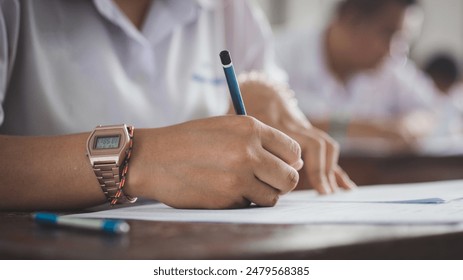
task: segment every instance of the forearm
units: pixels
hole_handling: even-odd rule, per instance
[[[337,124],[335,125],[332,121],[328,120],[320,119],[311,119],[311,123],[316,127],[328,133],[333,134],[340,133],[335,126],[340,127],[342,126],[343,128],[342,134],[346,137],[353,138],[359,137],[364,138],[397,138],[399,133],[395,126],[396,126],[394,121],[365,121],[359,120],[349,121],[341,125]]]
[[[347,130],[347,137],[382,138],[394,139],[398,138],[402,138],[401,136],[395,120],[386,121],[362,121],[358,120],[356,121],[352,121],[348,123]]]
[[[280,195],[288,192],[296,186],[298,179],[297,170],[303,166],[299,144],[286,135],[250,117],[242,116],[226,116],[198,120],[163,128],[149,129],[136,129],[133,138],[133,146],[124,193],[132,197],[142,197],[154,199],[176,208],[200,208],[215,209],[245,207],[252,203],[262,206],[273,206]],[[0,151],[2,168],[0,172],[0,210],[80,209],[105,203],[106,199],[93,172],[86,154],[86,140],[90,133],[54,137],[22,137],[0,136]]]
[[[72,209],[83,208],[100,204],[105,202],[105,197],[96,179],[86,155],[86,140],[89,133],[51,137],[28,137],[0,136],[0,152],[1,156],[0,185],[0,210]]]

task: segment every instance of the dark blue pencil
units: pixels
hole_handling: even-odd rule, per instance
[[[228,86],[236,114],[241,115],[246,115],[246,111],[240,90],[236,75],[234,69],[230,54],[227,50],[223,50],[225,51],[220,52],[220,57],[223,67]]]

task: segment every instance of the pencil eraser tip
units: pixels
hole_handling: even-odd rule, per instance
[[[227,65],[231,64],[231,60],[230,53],[229,54],[228,50],[222,50],[224,51],[220,52],[220,58],[223,65]]]

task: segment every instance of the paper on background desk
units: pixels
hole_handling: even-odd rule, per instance
[[[463,223],[463,180],[428,183],[391,185],[371,187],[362,187],[355,191],[348,193],[342,193],[329,196],[319,196],[313,191],[296,191],[281,197],[276,206],[268,208],[253,207],[244,209],[222,210],[188,210],[174,209],[160,203],[156,203],[82,214],[68,215],[76,217],[128,219],[158,221],[197,222],[240,223],[267,224],[450,224]]]

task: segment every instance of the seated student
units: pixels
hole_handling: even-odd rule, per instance
[[[401,30],[407,8],[416,3],[412,0],[344,0],[339,3],[335,14],[326,27],[319,30],[306,29],[284,34],[278,39],[277,55],[283,68],[288,71],[290,85],[295,92],[301,108],[315,126],[327,131],[333,136],[346,137],[379,137],[392,140],[391,143],[402,143],[406,146],[410,140],[430,132],[432,128],[427,121],[433,117],[429,112],[435,94],[433,86],[411,62],[389,57],[392,41]]]
[[[460,136],[463,131],[463,122],[462,124],[463,111],[460,105],[460,95],[458,94],[459,86],[460,73],[457,61],[450,55],[445,53],[444,53],[438,53],[431,57],[424,67],[425,73],[431,78],[438,90],[438,95],[435,100],[434,107],[437,112],[437,124],[433,134],[436,137]]]
[[[158,0],[28,1],[0,0],[0,132],[1,169],[0,174],[0,210],[61,209],[83,208],[104,203],[134,202],[136,196],[155,199],[174,207],[185,208],[221,208],[244,207],[252,203],[262,206],[273,206],[280,195],[292,190],[298,182],[298,170],[304,168],[311,186],[325,194],[338,187],[350,189],[354,186],[337,163],[338,150],[333,140],[311,126],[308,121],[297,114],[297,109],[284,94],[288,89],[262,79],[249,79],[241,84],[249,114],[268,123],[264,124],[252,117],[231,115],[219,117],[229,110],[228,92],[218,54],[223,49],[230,48],[238,72],[260,69],[275,77],[268,40],[268,29],[259,20],[261,16],[244,1],[204,1]],[[125,126],[96,128],[90,138],[90,131],[97,125],[114,125],[123,123],[136,126],[135,130]]]

